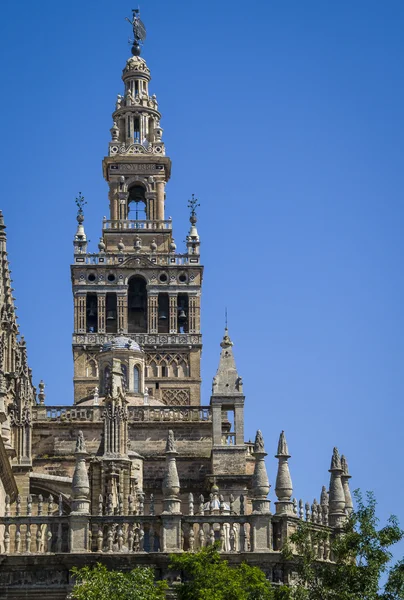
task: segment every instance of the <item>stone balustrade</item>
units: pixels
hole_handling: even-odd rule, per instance
[[[201,334],[196,334],[178,333],[176,334],[130,334],[130,338],[132,339],[142,347],[147,346],[163,346],[167,345],[189,346],[203,343]],[[102,346],[103,344],[116,338],[118,334],[104,334],[92,333],[87,333],[73,334],[73,345],[97,345]]]
[[[144,230],[157,231],[162,229],[167,230],[172,230],[172,220],[171,219],[167,220],[103,220],[103,230],[117,230],[121,231],[130,230]]]
[[[74,262],[79,264],[96,265],[120,265],[126,258],[124,252],[118,253],[113,253],[109,252],[97,253],[79,253],[75,254]],[[180,254],[168,253],[164,254],[160,253],[153,253],[149,251],[146,251],[141,254],[146,257],[152,262],[159,266],[178,265],[186,265],[190,264],[190,258],[188,254]],[[191,262],[195,265],[195,259]]]
[[[138,422],[196,422],[201,423],[206,422],[210,422],[212,418],[211,410],[209,406],[199,406],[195,407],[191,406],[151,406],[128,406],[128,413],[129,422],[133,421]],[[104,407],[100,405],[98,406],[81,407],[71,406],[54,406],[50,407],[42,406],[35,406],[32,410],[32,418],[34,422],[101,422]]]
[[[219,551],[225,553],[268,552],[280,552],[282,548],[282,536],[273,534],[282,523],[278,515],[246,513],[247,502],[243,495],[236,499],[231,495],[226,499],[217,488],[208,497],[188,495],[188,501],[182,503],[183,512],[178,514],[162,512],[156,510],[154,494],[146,495],[141,491],[124,499],[120,494],[116,499],[110,494],[105,498],[100,495],[98,505],[92,507],[92,513],[79,513],[63,514],[69,504],[60,495],[56,503],[51,495],[45,501],[41,495],[34,497],[28,496],[23,508],[20,495],[14,504],[10,506],[10,498],[6,497],[5,517],[0,517],[0,554],[50,554],[64,552],[78,552],[73,543],[81,529],[87,542],[79,551],[98,553],[140,553],[182,551],[192,552],[217,543]],[[328,511],[326,505],[310,504],[293,500],[293,513],[286,517],[290,526],[295,527],[300,520],[306,520],[315,531],[320,531],[325,534],[318,539],[313,538],[313,548],[319,560],[330,560],[330,528],[328,524]],[[174,546],[167,547],[167,539],[172,539],[173,528],[179,532]]]

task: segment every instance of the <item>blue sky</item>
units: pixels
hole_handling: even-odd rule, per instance
[[[224,306],[228,307],[230,332],[246,395],[246,438],[252,437],[260,426],[267,444],[269,477],[274,486],[276,473],[275,449],[280,430],[285,429],[292,457],[290,464],[296,497],[312,501],[327,481],[333,444],[346,454],[353,477],[352,486],[376,491],[381,519],[396,512],[404,523],[403,502],[403,260],[404,60],[404,3],[400,0],[365,0],[330,2],[319,0],[188,2],[157,0],[140,6],[149,35],[143,53],[152,71],[151,91],[158,96],[167,151],[173,162],[172,179],[167,189],[167,213],[173,217],[176,240],[180,251],[188,228],[187,200],[193,191],[201,201],[198,224],[205,268],[203,299],[203,404],[209,403],[210,385],[217,366],[224,321]],[[72,403],[72,299],[69,269],[75,225],[75,197],[80,190],[87,200],[85,228],[95,250],[108,207],[107,186],[102,177],[101,160],[106,153],[116,93],[122,93],[121,71],[129,54],[130,26],[123,20],[133,6],[123,2],[71,2],[60,5],[44,0],[39,3],[9,2],[3,7],[0,42],[3,56],[1,107],[2,121],[2,203],[9,239],[8,245],[21,329],[26,338],[35,382],[45,379],[49,404]]]

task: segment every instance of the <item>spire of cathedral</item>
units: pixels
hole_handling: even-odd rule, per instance
[[[239,375],[236,366],[232,348],[233,343],[230,339],[227,326],[226,326],[223,338],[220,344],[222,349],[221,351],[217,373],[213,379],[212,390],[212,395],[227,396],[232,396],[243,395],[243,390],[242,379]]]

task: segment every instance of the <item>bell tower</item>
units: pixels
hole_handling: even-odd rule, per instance
[[[146,33],[137,11],[133,11],[132,25],[134,38],[131,56],[127,61],[122,74],[123,94],[118,94],[114,111],[108,154],[103,161],[103,175],[109,187],[109,218],[104,217],[97,253],[90,253],[84,227],[84,198],[80,195],[76,201],[78,208],[78,226],[74,241],[74,262],[71,268],[74,303],[74,327],[73,342],[75,403],[91,403],[98,394],[99,378],[97,356],[104,344],[124,334],[139,345],[145,355],[144,380],[146,394],[132,390],[130,403],[141,404],[146,400],[151,404],[176,405],[200,405],[200,360],[202,344],[200,329],[200,302],[203,268],[200,263],[200,241],[196,226],[197,201],[193,196],[189,203],[191,224],[184,251],[178,254],[173,235],[172,219],[165,214],[166,186],[171,174],[171,159],[166,155],[156,95],[149,92],[151,77],[146,61],[139,55]]]

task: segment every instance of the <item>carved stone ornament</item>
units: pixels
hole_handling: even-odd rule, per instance
[[[166,447],[166,452],[176,452],[175,443],[174,434],[173,430],[169,430],[168,433]]]
[[[256,436],[254,446],[254,452],[256,453],[260,453],[265,452],[264,443],[264,441],[262,433],[259,429],[256,434]]]
[[[83,432],[80,430],[78,433],[78,434],[75,451],[77,453],[86,453],[86,449],[84,437]]]

